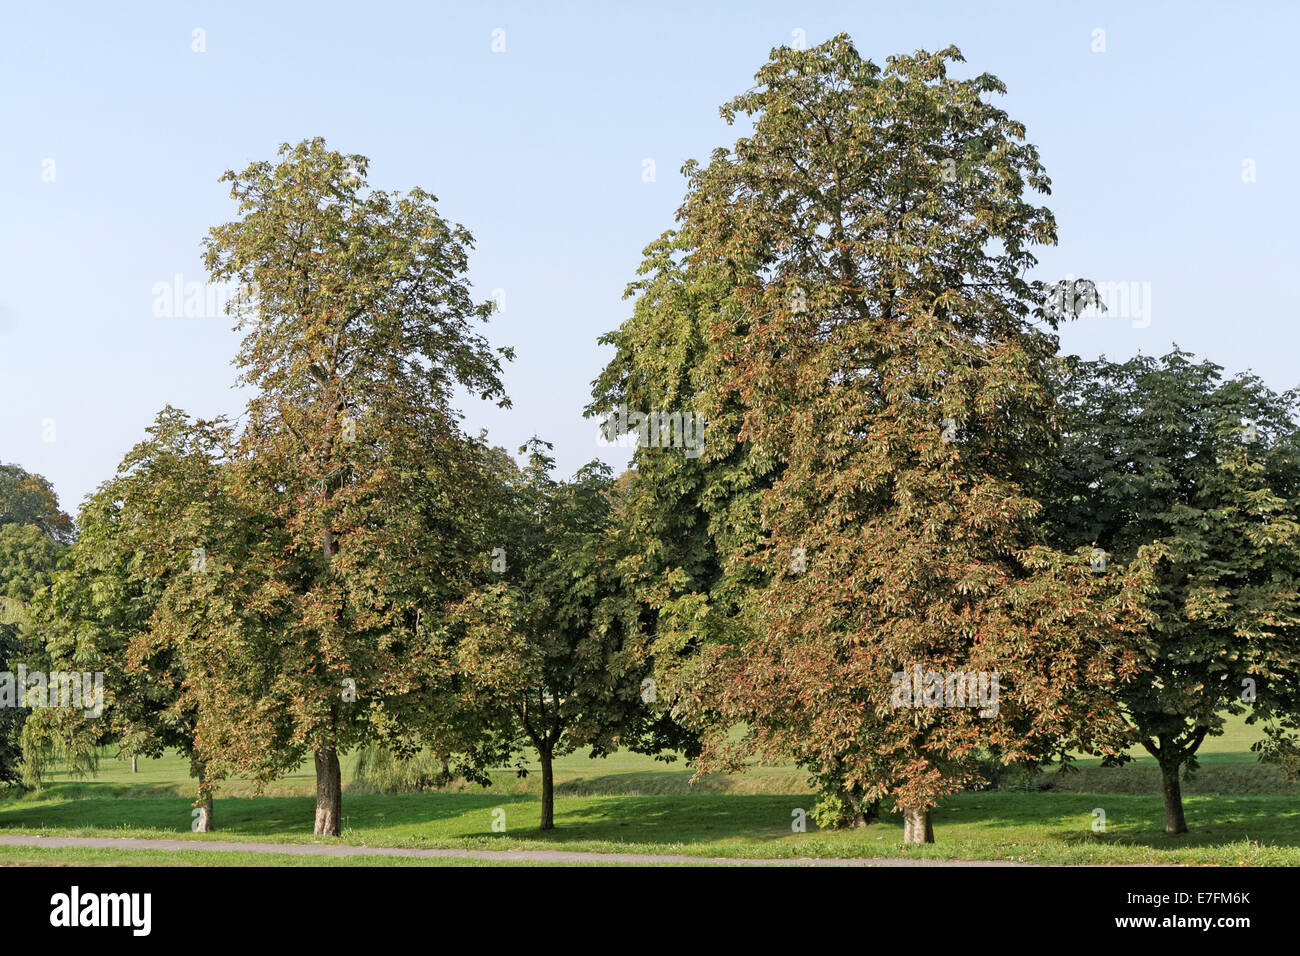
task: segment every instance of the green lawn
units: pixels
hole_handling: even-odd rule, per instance
[[[481,865],[481,861],[452,859],[406,859],[381,856],[360,856],[347,858],[307,857],[283,854],[225,852],[130,850],[91,848],[0,847],[0,866],[308,866],[454,866]],[[495,865],[548,865],[528,863],[504,863]]]
[[[556,830],[543,834],[535,829],[539,810],[536,775],[496,774],[492,788],[464,787],[436,793],[382,795],[349,785],[343,801],[344,835],[337,841],[312,837],[313,778],[308,766],[259,792],[247,781],[226,781],[217,795],[215,839],[269,842],[339,842],[363,846],[496,849],[553,849],[766,858],[815,857],[918,857],[956,859],[1010,859],[1044,863],[1210,863],[1226,865],[1300,864],[1300,789],[1250,755],[1251,729],[1235,722],[1226,735],[1207,741],[1202,770],[1185,789],[1189,834],[1173,839],[1162,834],[1163,812],[1152,759],[1144,756],[1123,769],[1101,769],[1095,761],[1081,761],[1082,772],[1064,777],[1052,773],[1021,790],[992,790],[959,794],[935,811],[936,845],[904,847],[900,819],[890,815],[868,829],[838,832],[791,832],[792,813],[812,808],[813,798],[793,767],[756,767],[741,776],[705,779],[692,787],[688,768],[626,753],[596,761],[576,754],[557,762]],[[161,837],[204,840],[190,831],[191,785],[182,759],[140,760],[140,773],[131,774],[128,762],[107,758],[93,780],[75,780],[62,773],[49,774],[43,792],[0,796],[0,832],[56,835]],[[277,857],[142,851],[0,848],[0,862],[156,862],[221,865],[287,862]],[[296,865],[427,864],[444,860],[292,858]],[[1105,810],[1106,832],[1092,832],[1095,809]],[[503,809],[506,832],[492,831],[493,813]],[[352,761],[346,762],[345,781],[351,778]]]

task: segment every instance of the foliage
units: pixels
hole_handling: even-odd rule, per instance
[[[754,130],[703,165],[687,163],[688,188],[678,232],[649,249],[636,314],[611,340],[620,350],[596,389],[596,412],[625,397],[692,396],[709,419],[706,450],[699,468],[639,453],[634,485],[657,486],[668,468],[693,523],[705,515],[717,572],[702,555],[676,549],[658,587],[684,586],[657,604],[655,659],[680,665],[671,679],[675,708],[707,731],[703,768],[734,768],[750,757],[792,755],[811,771],[830,803],[860,811],[886,795],[919,812],[979,777],[976,752],[992,748],[1011,763],[1065,753],[1067,744],[1111,752],[1122,743],[1110,691],[1139,668],[1129,635],[1141,616],[1142,568],[1103,581],[1090,574],[1085,554],[1054,551],[1036,533],[1040,505],[1030,493],[1048,466],[1055,439],[1053,379],[1056,322],[1069,316],[1023,275],[1035,263],[1031,247],[1056,240],[1052,214],[1024,197],[1049,183],[1022,126],[984,98],[1005,91],[996,77],[949,78],[956,48],[872,64],[843,35],[811,50],[776,49],[751,90],[722,108],[728,122],[744,115]],[[893,676],[913,669],[1001,675],[1001,713],[989,720],[971,708],[899,708],[892,699]],[[653,350],[653,328],[666,329],[666,347]]]
[[[180,580],[199,572],[204,563],[199,546],[220,526],[216,476],[232,433],[226,422],[191,422],[185,414],[168,405],[148,429],[149,437],[127,453],[115,476],[86,500],[79,517],[80,534],[48,592],[37,601],[34,614],[42,654],[51,669],[103,672],[105,690],[104,713],[92,718],[77,710],[47,710],[34,718],[29,728],[28,748],[33,775],[38,777],[41,751],[48,746],[85,769],[94,766],[96,748],[115,740],[131,755],[154,757],[175,748],[190,760],[202,802],[209,803],[214,775],[195,747],[195,710],[184,694],[187,673],[180,647],[166,639],[154,625],[164,594]]]
[[[580,746],[590,747],[593,755],[606,755],[621,745],[652,753],[687,741],[653,703],[652,685],[644,685],[651,671],[641,630],[642,611],[620,575],[618,539],[611,529],[617,496],[608,468],[596,462],[582,468],[571,482],[556,482],[549,476],[554,464],[544,443],[535,440],[520,450],[529,452],[528,464],[510,479],[501,539],[501,580],[477,589],[458,607],[456,653],[467,705],[494,729],[493,744],[501,754],[517,751],[522,744],[532,744],[541,758],[543,781],[542,829],[551,827],[553,805],[552,760]]]
[[[445,605],[459,597],[483,553],[476,497],[483,488],[484,449],[460,431],[452,393],[460,387],[507,405],[498,376],[500,358],[473,328],[493,307],[472,302],[464,276],[471,236],[438,216],[433,195],[417,188],[403,195],[368,188],[366,158],[329,151],[319,139],[281,148],[279,163],[258,162],[227,175],[239,217],[213,229],[206,245],[206,262],[214,280],[234,280],[250,292],[235,308],[245,336],[236,361],[242,383],[255,389],[222,486],[235,522],[228,538],[216,533],[206,547],[209,573],[193,576],[164,603],[170,637],[186,646],[199,745],[222,769],[267,779],[296,766],[306,752],[317,755],[321,802],[317,829],[338,833],[338,753],[389,732],[403,720],[438,721],[448,699],[446,665],[431,636]]]
[[[0,465],[0,672],[11,679],[16,667],[33,661],[32,603],[50,583],[68,541],[74,537],[73,523],[60,509],[52,488],[43,476],[28,473],[16,465]],[[30,712],[16,699],[13,706],[0,707],[0,783],[24,781],[29,786],[33,781],[33,770],[23,758],[23,742]]]
[[[75,527],[70,517],[60,509],[57,497],[50,482],[42,476],[28,472],[16,465],[0,463],[0,526],[15,525],[34,525],[60,544],[68,544],[75,536]]]
[[[1297,715],[1300,606],[1300,436],[1296,424],[1298,393],[1275,394],[1250,374],[1224,380],[1221,367],[1176,349],[1159,359],[1141,356],[1122,362],[1077,362],[1064,378],[1065,436],[1049,521],[1066,546],[1098,547],[1120,563],[1131,561],[1144,546],[1158,546],[1161,554],[1145,665],[1150,675],[1118,690],[1125,712],[1139,740],[1165,769],[1172,827],[1181,826],[1176,779],[1181,768],[1196,769],[1196,752],[1206,738],[1221,733],[1225,715],[1249,713],[1251,720],[1269,721],[1279,742]]]

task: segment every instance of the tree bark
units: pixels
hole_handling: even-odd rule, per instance
[[[924,808],[904,808],[904,844],[911,844],[934,843],[934,836],[930,808],[925,806]]]
[[[548,741],[538,745],[542,777],[542,804],[540,830],[549,830],[554,828],[554,790],[553,767],[553,747]]]
[[[213,811],[213,799],[212,792],[205,767],[200,763],[197,776],[198,780],[198,813],[194,820],[192,828],[193,832],[206,833],[214,832],[215,826]]]
[[[866,803],[855,790],[841,790],[840,798],[845,810],[839,826],[854,828],[864,828],[872,824],[878,819],[881,803],[879,798]]]
[[[198,808],[199,812],[195,822],[194,832],[205,833],[213,832],[215,828],[213,813],[213,798],[210,792],[205,791],[200,795],[201,801]]]
[[[341,769],[336,750],[330,748],[315,751],[316,784],[317,798],[314,835],[339,836],[341,831]]]
[[[1180,763],[1172,761],[1162,761],[1160,765],[1161,769],[1165,810],[1165,833],[1171,835],[1176,835],[1188,832],[1184,814],[1179,776]]]
[[[138,773],[138,758],[136,754],[132,754],[131,759],[131,773]]]

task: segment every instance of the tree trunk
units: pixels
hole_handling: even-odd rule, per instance
[[[1188,832],[1184,814],[1179,777],[1180,764],[1176,762],[1161,762],[1161,768],[1165,809],[1165,833],[1171,835],[1176,835]]]
[[[136,754],[132,754],[131,759],[131,773],[138,773],[138,758]]]
[[[538,746],[542,776],[542,804],[540,830],[549,830],[554,828],[554,791],[553,768],[553,749],[551,743],[545,743]]]
[[[198,814],[195,819],[194,832],[205,833],[213,832],[215,828],[213,813],[213,798],[211,793],[205,789],[200,795],[200,803],[198,809]]]
[[[934,836],[930,808],[904,808],[904,844],[911,844],[934,843]]]
[[[314,835],[340,836],[341,828],[341,769],[336,750],[331,748],[315,752],[316,783],[317,797]]]
[[[855,828],[864,828],[872,824],[878,819],[881,803],[879,799],[864,803],[863,799],[854,790],[842,790],[839,795],[844,809],[844,814],[839,825],[844,827]]]
[[[206,770],[206,765],[201,762],[196,762],[195,766],[198,785],[198,797],[196,811],[193,815],[192,832],[209,833],[215,829],[213,813],[213,799],[211,786]]]
[[[878,820],[882,801],[878,798],[869,802],[865,807],[861,807],[857,815],[858,826],[868,826]]]

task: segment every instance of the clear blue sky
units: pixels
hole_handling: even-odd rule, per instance
[[[237,342],[224,317],[154,317],[155,283],[201,280],[200,239],[234,210],[218,175],[272,155],[279,143],[322,134],[332,147],[372,157],[371,184],[384,188],[426,187],[438,196],[443,214],[470,227],[478,240],[471,273],[478,295],[505,290],[505,310],[487,330],[492,342],[519,350],[505,378],[515,408],[506,412],[467,402],[465,423],[512,449],[533,433],[552,441],[563,473],[602,453],[581,410],[607,354],[595,340],[628,314],[622,295],[646,243],[670,225],[682,193],[681,163],[734,140],[716,108],[748,85],[771,49],[802,32],[810,45],[845,30],[870,58],[958,44],[971,72],[993,71],[1010,87],[1003,107],[1026,124],[1048,167],[1062,243],[1041,255],[1043,279],[1070,274],[1150,288],[1149,317],[1094,317],[1065,331],[1064,348],[1088,356],[1165,352],[1172,342],[1236,370],[1252,368],[1278,389],[1300,383],[1292,276],[1300,253],[1300,137],[1291,53],[1300,19],[1294,4],[950,3],[539,3],[259,3],[5,4],[0,21],[0,458],[49,476],[70,511],[107,476],[165,402],[205,416],[241,409],[229,363]],[[505,30],[505,53],[492,52],[495,29]],[[1256,182],[1243,182],[1243,161],[1254,160]],[[646,158],[655,160],[656,181],[642,180]],[[194,29],[202,29],[206,52],[193,53]],[[1096,29],[1104,30],[1105,52],[1093,52]],[[626,452],[603,451],[617,465]]]

